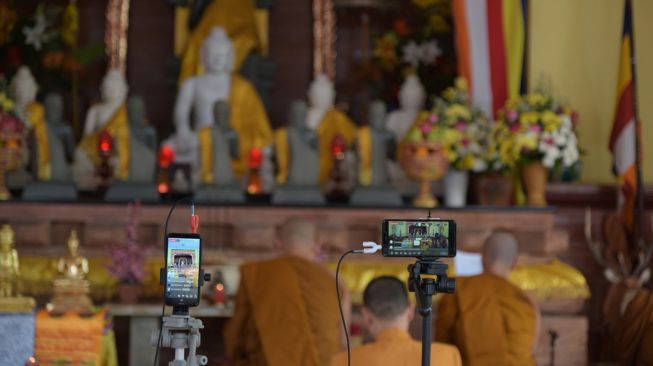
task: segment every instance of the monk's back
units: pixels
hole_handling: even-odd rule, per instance
[[[315,366],[327,365],[332,355],[338,351],[340,326],[335,287],[335,279],[327,270],[314,263],[295,257],[284,257],[274,260],[243,265],[241,284],[248,300],[253,322],[266,360],[265,364],[272,366],[299,365]]]
[[[484,274],[476,276],[458,279],[456,293],[452,296],[443,297],[439,307],[436,325],[436,339],[442,341],[455,344],[459,347],[465,365],[476,366],[494,365],[519,366],[534,365],[532,353],[536,324],[536,309],[522,291],[504,279],[490,274]]]

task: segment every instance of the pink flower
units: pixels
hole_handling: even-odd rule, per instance
[[[578,113],[575,111],[573,111],[571,115],[571,121],[573,125],[576,125],[578,121]]]
[[[547,137],[543,139],[543,142],[544,144],[553,146],[555,143],[555,139],[554,141],[553,137]]]
[[[464,131],[466,126],[465,122],[461,120],[460,120],[456,123],[455,128],[461,131]]]
[[[512,126],[511,124],[510,130],[511,132],[516,133],[520,131],[521,127],[519,124],[513,124]]]
[[[518,116],[518,112],[515,110],[511,109],[506,112],[506,117],[509,122],[513,122],[513,121],[517,120]]]
[[[540,133],[542,129],[541,126],[537,125],[532,125],[531,127],[530,125],[529,131],[532,132],[536,133]]]
[[[427,135],[431,130],[431,124],[426,122],[421,123],[420,126],[420,131],[425,135]]]
[[[471,142],[469,139],[465,138],[461,140],[461,145],[462,143],[463,147],[467,147]]]
[[[435,113],[431,113],[429,117],[429,122],[433,124],[437,123],[439,120],[439,116]]]

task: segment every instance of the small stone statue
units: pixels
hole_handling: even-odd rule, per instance
[[[212,128],[205,130],[211,133],[212,144],[203,145],[211,149],[200,149],[200,161],[202,166],[210,166],[209,177],[203,177],[202,181],[211,183],[199,185],[194,199],[199,202],[220,202],[239,203],[245,200],[243,192],[235,177],[235,173],[232,169],[232,161],[239,158],[239,137],[237,133],[229,124],[230,112],[229,104],[223,101],[218,101],[214,103],[213,114],[214,122]],[[204,132],[200,132],[199,136],[201,140]]]
[[[68,312],[72,312],[80,314],[91,314],[93,305],[88,295],[90,290],[89,282],[86,279],[89,269],[88,260],[79,253],[80,242],[76,231],[72,229],[67,243],[68,251],[68,255],[59,259],[57,263],[57,270],[60,276],[54,280],[54,296],[50,304],[48,304],[48,310],[50,314],[57,315]]]
[[[17,252],[14,246],[14,232],[10,226],[5,224],[0,231],[0,298],[7,297],[16,297],[16,283],[19,276],[19,261]]]
[[[324,204],[326,201],[319,187],[319,158],[317,134],[306,126],[307,106],[304,101],[296,101],[291,104],[288,127],[282,130],[283,135],[279,135],[278,139],[284,139],[288,142],[277,147],[277,155],[289,155],[278,160],[288,162],[287,173],[282,177],[278,175],[277,182],[282,184],[273,195],[272,202],[276,204]],[[280,146],[288,146],[288,150],[280,150]]]

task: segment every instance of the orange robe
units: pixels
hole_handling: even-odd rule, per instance
[[[375,342],[356,348],[351,351],[351,365],[398,366],[415,366],[421,364],[421,343],[411,338],[407,332],[398,328],[390,328],[379,333]],[[439,343],[433,343],[431,346],[431,366],[462,366],[461,359],[459,352],[455,347]],[[347,356],[346,352],[342,352],[332,357],[331,366],[347,366]]]
[[[619,364],[624,366],[637,365],[653,365],[653,294],[647,290],[641,289],[629,304],[623,316],[616,327],[616,333],[614,339],[614,347],[619,358]]]
[[[492,366],[496,365],[511,366],[534,366],[533,350],[537,327],[538,311],[531,301],[520,289],[504,279],[491,274],[483,274],[467,278],[458,278],[455,294],[443,296],[438,307],[435,329],[437,341],[458,345],[465,366]]]
[[[226,351],[230,359],[230,365],[309,366],[323,366],[328,364],[332,355],[338,351],[341,328],[335,288],[335,279],[326,269],[306,260],[295,257],[283,257],[278,259],[256,263],[246,264],[241,267],[241,282],[236,298],[236,307],[234,315],[226,326],[224,335]]]

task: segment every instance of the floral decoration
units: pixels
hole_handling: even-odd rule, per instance
[[[498,128],[505,137],[499,152],[502,158],[506,161],[517,163],[528,163],[540,160],[545,167],[550,169],[560,166],[568,169],[579,161],[579,149],[575,128],[578,119],[576,113],[568,107],[561,105],[548,94],[540,92],[535,92],[509,101],[499,115]]]
[[[145,268],[144,263],[149,250],[141,245],[137,241],[137,235],[138,225],[137,214],[140,207],[140,202],[128,204],[128,219],[126,227],[126,240],[124,244],[115,244],[108,247],[110,262],[107,266],[108,271],[122,283],[135,284],[141,283],[145,276]]]

